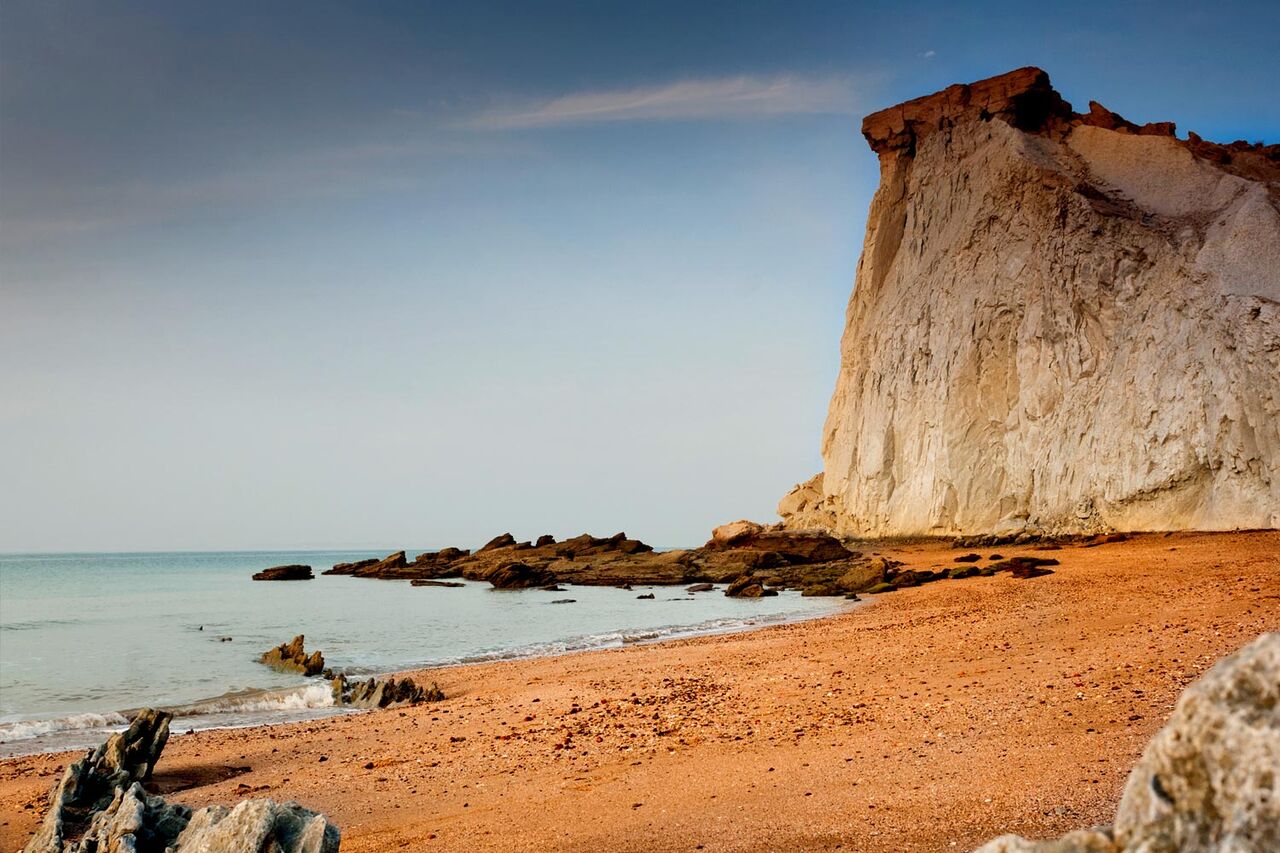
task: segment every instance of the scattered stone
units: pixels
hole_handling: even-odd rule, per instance
[[[655,599],[655,594],[651,593],[646,594],[642,594],[635,597],[639,600],[651,600]]]
[[[777,590],[767,589],[760,581],[749,575],[743,575],[729,584],[725,591],[725,595],[729,597],[746,598],[755,598],[777,596]]]
[[[252,580],[259,581],[279,581],[310,580],[314,578],[312,567],[308,565],[285,565],[268,568],[253,574]]]
[[[466,583],[453,581],[445,581],[417,578],[410,581],[410,585],[416,587],[428,587],[459,588],[464,587]]]
[[[703,583],[692,584],[685,590],[690,593],[707,592],[714,590],[714,584],[705,582]]]
[[[982,559],[978,553],[969,553],[967,554],[958,556],[954,558],[954,562],[964,563],[969,562],[976,562]]]
[[[260,656],[260,662],[280,671],[299,672],[308,676],[319,674],[324,670],[324,658],[319,650],[307,656],[304,646],[304,635],[298,635],[290,641],[267,651]]]
[[[981,569],[981,574],[991,575],[1004,571],[1009,571],[1014,578],[1027,579],[1052,574],[1052,571],[1042,567],[1059,565],[1059,560],[1051,558],[1042,558],[1026,556],[1017,556],[993,563],[990,563]]]
[[[883,582],[886,576],[888,562],[881,558],[874,558],[866,563],[852,566],[837,579],[832,585],[839,594],[862,592],[869,589],[879,583]]]
[[[552,604],[565,604],[576,603],[576,599],[557,599],[548,603]]]

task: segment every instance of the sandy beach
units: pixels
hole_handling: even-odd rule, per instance
[[[154,776],[157,789],[186,804],[233,803],[248,795],[297,801],[329,815],[342,829],[344,851],[441,850],[964,850],[1006,830],[1041,837],[1108,820],[1130,767],[1184,688],[1216,660],[1280,623],[1280,531],[1252,533],[1143,535],[1098,547],[1065,546],[1051,554],[1004,546],[981,553],[1053,555],[1062,562],[1050,576],[1021,581],[1005,575],[941,582],[878,596],[840,616],[742,633],[548,658],[432,670],[449,698],[443,703],[274,727],[174,735]],[[46,794],[72,755],[22,757],[0,763],[0,850],[19,850],[44,812]],[[883,546],[881,552],[917,569],[950,565],[959,551],[937,542]]]

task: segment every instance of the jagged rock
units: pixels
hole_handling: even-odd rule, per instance
[[[318,650],[307,656],[304,645],[304,635],[297,635],[289,642],[273,648],[261,655],[260,662],[278,670],[298,672],[308,676],[319,674],[324,670],[324,659],[322,653]]]
[[[356,574],[359,570],[379,564],[381,561],[376,558],[371,558],[352,562],[336,564],[329,569],[321,573],[325,575],[351,575]]]
[[[478,549],[477,553],[481,553],[500,548],[510,547],[516,545],[516,539],[511,533],[505,533],[495,537]]]
[[[362,681],[351,681],[344,675],[338,674],[330,681],[335,704],[367,708],[383,708],[442,701],[445,697],[443,691],[434,682],[425,688],[407,677],[399,679],[392,677],[377,679],[372,678]]]
[[[96,814],[110,807],[118,791],[149,779],[168,738],[171,713],[147,708],[136,715],[126,730],[112,735],[100,746],[68,766],[50,798],[50,807],[41,826],[24,849],[28,853],[61,852],[64,839],[77,838],[86,830]]]
[[[787,528],[859,536],[993,534],[1026,543],[1038,536],[1123,530],[1267,528],[1280,526],[1280,216],[1280,146],[1223,146],[1172,137],[1169,124],[1138,127],[1099,107],[1086,116],[1074,114],[1040,69],[1028,68],[907,102],[867,117],[862,131],[880,158],[881,180],[870,213],[842,344],[841,366],[823,434],[823,474],[794,489],[778,506]]]
[[[167,741],[171,714],[154,709],[140,711],[125,731],[114,734],[102,745],[68,767],[51,796],[50,807],[41,826],[24,848],[24,853],[242,853],[248,851],[279,853],[338,853],[340,832],[323,817],[292,803],[280,806],[268,800],[246,800],[230,811],[218,805],[194,812],[186,806],[168,803],[161,797],[147,794],[141,784],[149,779]]]
[[[1183,693],[1165,727],[1155,735],[1131,773],[1118,806],[1114,828],[1076,832],[1053,841],[1030,841],[1014,836],[1002,836],[977,849],[976,853],[1197,853],[1215,851],[1249,853],[1280,850],[1280,633],[1268,633],[1221,661]]]
[[[505,564],[491,574],[487,579],[496,589],[515,589],[541,587],[556,583],[556,579],[553,573],[543,568],[535,567],[519,562]]]
[[[544,546],[556,544],[556,540],[554,536],[549,534],[543,534],[537,538],[533,546],[539,548]]]
[[[293,564],[268,568],[254,574],[251,580],[260,581],[278,581],[309,580],[313,578],[312,566]]]
[[[194,813],[178,838],[173,853],[236,853],[254,851],[265,853],[338,853],[340,845],[340,832],[324,815],[313,812],[293,802],[279,804],[269,799],[244,800],[230,810],[222,806],[208,806]]]

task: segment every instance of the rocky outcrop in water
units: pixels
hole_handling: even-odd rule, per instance
[[[168,739],[171,714],[153,709],[142,710],[125,731],[112,735],[103,745],[68,767],[50,798],[50,806],[43,823],[24,848],[24,853],[241,853],[245,851],[270,851],[274,853],[338,853],[340,832],[322,816],[293,803],[279,804],[267,799],[245,800],[231,810],[216,805],[194,811],[183,805],[167,803],[162,797],[149,795],[144,788]]]
[[[949,577],[947,573],[897,573],[898,563],[850,549],[839,539],[825,532],[788,530],[779,525],[767,526],[744,520],[717,527],[704,547],[661,552],[622,533],[609,537],[580,536],[558,542],[549,536],[539,537],[540,544],[518,541],[506,532],[474,552],[455,548],[421,554],[411,563],[402,564],[403,551],[381,561],[338,565],[323,574],[348,574],[358,577],[411,581],[415,585],[439,585],[454,577],[487,582],[500,589],[554,589],[558,583],[628,587],[632,586],[694,584],[693,590],[712,584],[731,584],[734,597],[764,597],[784,588],[801,590],[807,595],[848,596],[878,588],[883,591]]]
[[[268,568],[254,574],[251,580],[260,581],[279,581],[310,580],[314,578],[311,566],[294,564]]]
[[[349,680],[345,675],[339,674],[331,680],[335,704],[372,709],[414,705],[426,702],[436,702],[445,700],[444,692],[434,682],[424,688],[407,677],[397,679],[393,677],[355,681]]]
[[[786,495],[778,509],[790,529],[822,529],[853,536],[1256,528],[1280,526],[1280,146],[1177,139],[1171,122],[1138,126],[1095,104],[1079,115],[1052,88],[1044,71],[1027,68],[901,104],[866,117],[862,132],[880,159],[880,185],[873,201],[842,342],[841,367],[823,435],[823,472]]]
[[[1280,851],[1280,634],[1270,633],[1223,660],[1184,692],[1166,726],[1152,739],[1128,779],[1112,827],[1078,831],[1053,841],[1031,841],[1015,836],[1002,836],[978,849],[977,853],[1193,853],[1200,851]]]
[[[304,635],[297,635],[292,640],[271,649],[261,655],[260,662],[280,671],[298,672],[307,676],[317,675],[325,669],[324,657],[320,651],[315,651],[308,655],[304,646]]]

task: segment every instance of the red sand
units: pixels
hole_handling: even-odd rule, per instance
[[[440,704],[278,727],[204,732],[172,738],[157,771],[156,783],[185,804],[230,803],[248,795],[294,800],[329,814],[342,828],[344,851],[441,850],[964,850],[1007,830],[1040,837],[1109,820],[1130,767],[1184,687],[1218,659],[1264,631],[1280,629],[1280,531],[1258,533],[1146,535],[1121,543],[1043,553],[1001,546],[1003,556],[1032,553],[1062,560],[1054,575],[1024,581],[1002,576],[942,582],[885,595],[847,615],[748,633],[432,672],[451,698]],[[0,761],[0,850],[20,849],[45,808],[45,795],[71,756],[64,754]],[[957,552],[940,543],[883,548],[912,567],[948,566]]]

